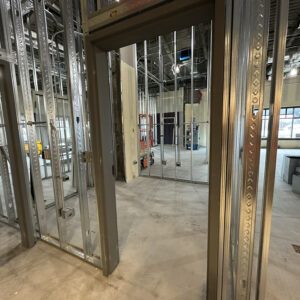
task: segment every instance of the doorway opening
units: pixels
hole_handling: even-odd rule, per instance
[[[189,297],[204,299],[206,295],[208,218],[208,179],[209,119],[210,52],[211,26],[209,22],[177,31],[113,51],[108,54],[110,75],[110,98],[112,110],[115,172],[117,179],[115,186],[118,227],[118,240],[120,252],[120,263],[117,270],[118,275],[126,278],[148,288],[142,292],[144,297],[177,297],[188,293]],[[117,120],[121,122],[122,134],[121,134]],[[115,150],[123,144],[122,151]]]

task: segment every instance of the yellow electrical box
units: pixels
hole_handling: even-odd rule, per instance
[[[37,150],[38,150],[38,154],[39,156],[42,152],[42,142],[40,140],[36,140]],[[29,151],[29,143],[25,143],[24,146],[25,153],[27,153],[28,155]]]

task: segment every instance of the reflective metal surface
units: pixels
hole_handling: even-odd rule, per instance
[[[269,249],[271,230],[272,209],[277,158],[278,138],[279,121],[280,115],[282,92],[283,88],[284,62],[288,23],[289,5],[289,1],[283,0],[278,0],[276,4],[277,4],[275,36],[273,54],[273,64],[271,88],[269,125],[267,147],[265,170],[263,198],[263,209],[262,224],[260,242],[258,270],[258,281],[256,299],[261,300],[265,299],[266,295],[266,282],[268,263]]]
[[[255,224],[257,197],[257,190],[259,166],[260,149],[261,120],[263,105],[263,99],[265,80],[265,69],[267,45],[269,14],[269,1],[259,0],[254,3],[249,3],[243,7],[245,13],[243,22],[250,22],[250,26],[246,23],[245,25],[248,30],[250,39],[244,39],[244,53],[250,53],[244,56],[246,63],[244,66],[244,73],[247,69],[247,81],[245,87],[242,86],[241,97],[246,99],[241,108],[242,115],[241,122],[244,127],[244,133],[241,132],[242,136],[241,142],[242,168],[242,180],[240,188],[237,185],[237,194],[240,190],[240,196],[239,211],[239,227],[237,251],[236,282],[235,299],[249,299],[250,295],[253,255]]]
[[[37,30],[39,50],[41,69],[42,73],[44,96],[44,105],[46,110],[47,116],[46,116],[50,146],[51,157],[52,175],[54,193],[56,204],[56,215],[57,223],[61,246],[62,248],[66,247],[66,235],[64,221],[61,216],[61,211],[64,207],[64,194],[62,176],[61,171],[60,154],[58,142],[58,133],[56,127],[56,108],[54,98],[54,94],[51,69],[51,63],[49,54],[48,37],[45,9],[44,10],[45,5],[44,1],[34,0],[34,10],[37,22],[38,22]]]
[[[20,120],[19,111],[19,101],[16,76],[15,69],[15,65],[9,60],[2,60],[0,56],[0,90],[3,113],[3,119],[5,126],[5,132],[7,140],[7,151],[1,153],[6,155],[6,164],[3,160],[3,167],[2,176],[8,180],[4,180],[5,184],[9,184],[6,170],[8,155],[11,159],[9,161],[12,179],[16,208],[21,234],[22,245],[27,248],[32,247],[35,242],[35,236],[33,222],[32,205],[32,201],[30,193],[29,181],[23,145],[24,143],[20,130],[19,124]],[[2,42],[1,46],[8,55],[12,55],[11,35],[10,20],[8,11],[10,7],[8,1],[0,0],[0,11],[1,15],[0,22],[0,28],[2,28]],[[8,199],[10,199],[11,187],[6,186]]]
[[[35,122],[33,111],[33,101],[31,91],[27,54],[25,39],[21,5],[19,0],[11,0],[12,17],[14,28],[17,53],[18,66],[23,102],[24,100],[25,120],[27,124],[26,129],[28,138],[31,167],[35,201],[37,206],[39,227],[41,234],[47,234],[47,226],[45,210],[43,190],[42,189],[41,175],[38,152],[36,142],[37,140]]]
[[[91,244],[91,236],[89,214],[87,188],[87,168],[86,163],[82,159],[82,155],[86,150],[84,132],[84,122],[83,107],[80,98],[79,74],[77,64],[75,39],[74,35],[73,8],[72,0],[65,0],[60,2],[62,9],[65,34],[65,52],[68,69],[69,92],[71,100],[72,110],[74,137],[73,146],[73,150],[75,162],[74,165],[76,169],[79,197],[79,201],[82,233],[83,247],[85,255],[92,255]]]

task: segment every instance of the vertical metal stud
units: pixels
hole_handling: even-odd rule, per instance
[[[44,96],[44,106],[47,113],[46,114],[47,124],[51,155],[52,177],[56,207],[57,222],[61,248],[66,248],[65,223],[61,215],[61,213],[64,208],[64,194],[62,177],[61,172],[60,153],[59,149],[58,136],[56,125],[56,113],[54,95],[52,80],[51,65],[49,52],[47,27],[45,11],[45,5],[44,0],[34,0],[34,9],[37,25],[37,32],[39,49],[41,70],[42,72]]]
[[[0,217],[4,217],[4,214],[2,202],[1,195],[0,196]]]
[[[15,37],[17,52],[18,67],[20,79],[21,89],[23,96],[25,114],[26,128],[28,137],[30,161],[31,163],[32,179],[33,183],[35,200],[37,208],[40,233],[44,235],[47,234],[47,226],[45,208],[40,168],[39,157],[36,142],[37,141],[36,134],[36,128],[34,124],[33,103],[30,81],[26,46],[25,39],[21,4],[19,0],[11,0],[12,18],[15,31]],[[36,74],[34,69],[34,77],[36,81]]]
[[[12,189],[12,183],[11,183],[9,171],[8,166],[8,158],[3,148],[5,146],[0,146],[0,159],[1,177],[3,189],[5,203],[8,220],[9,225],[10,224],[14,224],[16,220],[16,217],[14,205],[14,199]]]
[[[267,274],[269,249],[271,229],[272,209],[274,189],[277,157],[278,137],[278,133],[283,85],[284,63],[288,23],[289,1],[285,0],[277,0],[275,28],[275,34],[273,54],[273,64],[270,101],[270,110],[267,146],[266,155],[265,172],[263,198],[263,211],[261,232],[260,241],[258,269],[258,281],[256,297],[257,300],[261,300],[265,299],[266,292]]]
[[[87,127],[88,119],[87,107],[86,86],[85,66],[84,61],[84,42],[83,35],[77,35],[77,41],[79,61],[80,72],[81,76],[79,78],[81,89],[81,102],[83,123],[85,126],[83,127],[84,133],[85,143],[85,147],[87,151],[91,151],[90,140]],[[87,165],[87,184],[89,188],[94,186],[92,167],[92,163],[88,162]],[[80,5],[76,0],[74,4],[76,15],[76,19],[77,31],[80,32],[81,30],[81,24],[80,11],[79,7]]]
[[[32,64],[33,77],[34,91],[38,92],[38,83],[36,67],[36,61],[34,51],[33,39],[32,35],[30,18],[28,16],[27,19],[27,23],[29,39],[30,50],[31,54]],[[37,100],[37,107],[39,119],[37,121],[42,122],[41,115],[41,109],[40,100],[39,96],[33,93],[32,94],[32,106],[35,100]],[[44,173],[45,177],[48,177],[47,163],[45,158],[44,160],[43,158],[43,163]],[[44,144],[44,140],[41,127],[40,129],[39,127],[39,132],[42,144],[43,146]]]
[[[230,90],[229,124],[228,133],[227,177],[226,199],[225,210],[224,239],[223,268],[223,274],[222,299],[235,299],[235,280],[236,270],[235,266],[236,256],[235,248],[237,239],[234,233],[238,227],[235,218],[237,218],[238,200],[234,197],[238,194],[239,186],[239,170],[237,166],[240,160],[240,130],[242,98],[239,94],[237,88],[241,87],[241,83],[246,80],[240,74],[246,69],[241,62],[246,61],[243,56],[247,53],[243,47],[239,49],[240,45],[244,46],[243,39],[250,40],[244,27],[248,22],[245,20],[241,10],[242,5],[241,1],[234,4],[233,14],[231,50],[231,61]],[[238,82],[237,78],[241,78]]]
[[[178,101],[177,97],[178,93],[177,73],[177,33],[178,32],[174,31],[173,36],[173,40],[174,62],[173,67],[174,65],[174,106],[175,116],[174,120],[175,136],[175,178],[177,178],[177,165],[179,164],[180,160],[180,149],[178,139],[179,139],[178,134]]]
[[[79,201],[82,233],[84,253],[88,255],[92,255],[91,250],[91,236],[89,214],[87,188],[87,177],[86,179],[87,172],[86,163],[81,158],[83,153],[86,151],[84,134],[83,113],[80,97],[78,72],[76,56],[76,49],[74,33],[73,14],[73,7],[72,0],[61,0],[60,5],[62,9],[63,18],[65,33],[65,52],[67,65],[69,89],[69,93],[71,100],[73,123],[73,134],[74,138],[73,145],[75,156],[75,165],[78,185]]]
[[[209,163],[209,159],[210,139],[210,113],[211,93],[211,68],[212,48],[212,38],[213,24],[211,21],[210,26],[210,31],[208,47],[208,52],[207,71],[207,118],[208,118],[206,130],[206,157],[205,161],[208,165]]]
[[[150,162],[151,145],[150,136],[151,129],[150,120],[150,101],[149,96],[148,77],[148,60],[147,41],[144,41],[144,64],[145,72],[144,76],[145,84],[145,91],[146,111],[146,122],[147,142],[147,159],[148,175],[150,176],[151,171]]]
[[[222,299],[222,287],[224,239],[224,221],[226,197],[226,193],[227,184],[226,179],[228,147],[227,149],[228,127],[229,91],[230,75],[231,46],[232,0],[216,0],[214,9],[212,50],[211,95],[211,112],[210,135],[212,141],[212,132],[213,134],[213,142],[210,146],[209,184],[209,205],[208,228],[208,252],[207,275],[207,299]]]
[[[33,222],[32,205],[29,185],[29,181],[26,161],[23,146],[24,144],[22,136],[19,130],[19,107],[17,85],[16,79],[15,66],[12,62],[4,61],[0,59],[0,86],[4,120],[8,147],[9,156],[14,158],[10,162],[17,212],[21,235],[22,245],[28,248],[33,246],[35,242]],[[10,25],[7,3],[5,0],[0,0],[1,27],[4,28],[3,33],[4,35],[3,40],[5,49],[8,54],[12,54]]]
[[[163,63],[162,42],[162,38],[160,35],[158,38],[159,58],[159,92],[160,112],[160,143],[161,173],[161,178],[165,177],[164,176],[164,170],[163,165],[165,164],[164,151],[164,78]]]
[[[250,39],[245,42],[249,43],[249,55],[246,91],[245,114],[244,140],[243,159],[243,176],[240,205],[239,228],[239,237],[237,266],[236,283],[236,299],[249,299],[251,290],[251,283],[255,227],[257,198],[257,189],[259,170],[260,148],[261,122],[263,106],[263,99],[265,80],[265,71],[267,44],[269,15],[269,0],[257,0],[247,4],[251,7],[247,9],[250,13]]]
[[[135,69],[136,89],[136,93],[137,97],[136,106],[136,112],[137,128],[136,133],[137,131],[137,151],[138,157],[137,155],[138,169],[138,176],[142,175],[141,174],[140,157],[141,150],[140,137],[140,131],[139,116],[141,112],[141,103],[142,99],[141,94],[139,91],[138,78],[138,71],[137,46],[135,43],[134,48],[134,53],[135,59],[134,57],[135,65]]]
[[[190,180],[193,181],[193,154],[194,134],[194,111],[193,113],[194,107],[194,52],[195,28],[193,25],[191,28],[191,89],[190,93],[191,109],[191,125],[190,131],[191,137],[190,142],[191,140],[190,159]]]

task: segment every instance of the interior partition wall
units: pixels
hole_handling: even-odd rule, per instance
[[[20,0],[11,1],[1,1],[1,102],[3,109],[2,132],[6,137],[1,144],[2,153],[1,168],[1,177],[6,180],[2,190],[8,195],[5,199],[11,212],[1,205],[3,214],[11,224],[16,222],[12,219],[17,218],[21,229],[23,244],[28,247],[33,245],[37,237],[81,258],[101,268],[99,223],[92,175],[91,177],[92,161],[90,149],[88,118],[86,108],[86,91],[82,34],[80,26],[80,19],[77,4],[72,1],[61,2],[59,9],[65,13],[56,17],[46,9],[45,1],[35,1],[26,8]],[[8,184],[11,177],[12,185]],[[14,205],[16,209],[13,215]]]
[[[189,145],[190,157],[194,157],[194,117],[195,93],[193,76],[197,75],[195,44],[211,41],[211,76],[207,76],[207,93],[210,94],[209,183],[209,216],[207,290],[207,299],[250,299],[253,269],[255,220],[256,215],[259,149],[263,108],[262,104],[265,74],[266,47],[270,7],[270,0],[240,1],[203,0],[179,1],[146,1],[140,2],[124,1],[109,3],[110,7],[95,12],[95,2],[82,1],[83,20],[88,74],[88,106],[85,102],[85,83],[82,45],[82,34],[73,22],[73,0],[61,1],[60,8],[64,12],[62,22],[56,21],[55,30],[49,25],[44,1],[35,0],[31,20],[24,17],[20,1],[10,1],[10,6],[3,0],[1,4],[1,25],[0,91],[16,209],[24,245],[29,247],[34,244],[36,236],[101,267],[105,276],[111,274],[119,262],[118,236],[115,193],[110,80],[108,52],[136,43],[141,45],[141,78],[144,82],[140,91],[140,135],[152,148],[159,144],[160,177],[167,173],[166,141],[170,138],[173,160],[171,173],[177,175],[183,148]],[[266,180],[265,203],[258,271],[260,275],[255,285],[258,299],[263,299],[265,283],[265,270],[267,262],[273,178],[270,173]],[[178,99],[184,99],[185,91],[180,89],[180,68],[178,58],[180,34],[185,31],[188,37],[190,65],[186,67],[191,82],[186,111],[180,116],[181,105],[174,105]],[[272,157],[276,156],[276,131],[279,116],[280,76],[275,72],[272,89],[271,117],[267,161],[272,168]],[[282,66],[282,48],[285,39],[287,7],[283,0],[277,0],[275,6],[278,12],[274,61],[279,71]],[[69,164],[74,194],[66,195],[64,170]],[[50,192],[53,196],[51,206],[46,204],[45,165],[48,173]],[[151,43],[158,45],[158,66],[151,66]],[[198,37],[202,26],[212,28],[211,40]],[[166,83],[170,78],[175,92],[165,91]],[[151,148],[147,147],[148,173],[151,168],[150,160]],[[37,64],[32,59],[32,69],[27,57],[36,58],[37,49],[39,54]],[[158,68],[158,76],[151,77],[148,70]],[[171,101],[172,110],[168,112],[163,102]],[[27,53],[26,41],[32,40],[32,49]],[[93,181],[88,175],[92,163],[94,171]],[[196,173],[189,159],[190,175]],[[62,66],[60,76],[56,71],[55,64]],[[13,55],[11,40],[17,41],[13,45],[17,57]],[[13,23],[14,32],[10,32],[11,26],[3,25]],[[2,147],[1,153],[7,157],[6,149]],[[1,163],[1,177],[6,167]],[[42,138],[42,153],[38,150]],[[28,75],[33,74],[33,85]],[[95,181],[95,190],[90,186]],[[186,142],[180,141],[182,134]],[[150,89],[153,80],[155,88]]]
[[[2,185],[5,199],[7,219],[10,224],[18,223],[21,234],[22,245],[28,248],[33,246],[35,242],[34,223],[34,213],[32,207],[32,200],[29,182],[29,177],[23,145],[23,135],[22,137],[23,126],[21,123],[19,93],[17,86],[16,67],[16,60],[12,53],[11,33],[9,25],[11,21],[7,12],[8,7],[6,1],[0,1],[1,48],[0,65],[0,82],[1,104],[3,116],[2,122],[2,136],[3,138],[1,146],[1,169]]]
[[[139,149],[138,158],[140,175],[194,182],[208,183],[209,153],[210,101],[209,85],[211,53],[210,49],[212,25],[209,22],[159,36],[137,44],[138,112],[138,143]]]
[[[39,51],[39,61],[44,104],[44,115],[48,140],[48,146],[44,151],[44,157],[49,163],[51,177],[43,181],[44,193],[48,189],[53,190],[52,199],[45,208],[47,219],[47,232],[41,234],[42,239],[51,243],[86,260],[99,267],[101,266],[99,224],[93,187],[91,183],[90,171],[92,160],[89,150],[89,134],[88,119],[86,109],[86,92],[83,57],[83,44],[80,26],[75,24],[74,19],[80,24],[79,15],[73,13],[79,9],[73,1],[64,1],[59,3],[59,7],[62,13],[60,21],[57,21],[54,16],[55,29],[49,27],[48,15],[44,1],[34,1],[34,11],[35,21],[38,26],[31,28],[36,30],[36,40]],[[48,41],[51,36],[51,48],[49,48]]]

